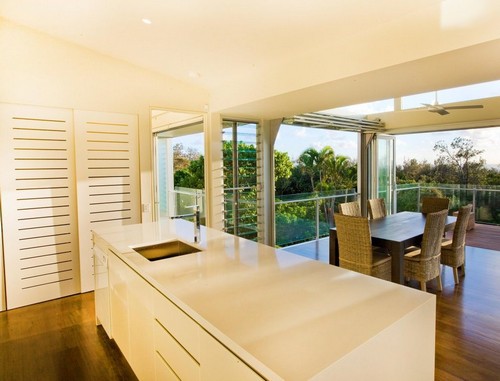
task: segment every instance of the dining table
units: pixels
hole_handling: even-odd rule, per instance
[[[373,245],[379,247],[386,248],[391,256],[391,280],[396,283],[404,284],[404,255],[405,251],[408,247],[418,245],[421,243],[424,231],[426,219],[426,215],[418,212],[411,212],[405,211],[400,213],[391,214],[379,219],[373,219],[369,221],[372,240]],[[329,233],[329,263],[333,265],[339,266],[339,251],[336,228],[331,226]],[[445,224],[445,231],[452,230],[456,221],[456,217],[452,216],[447,216]]]

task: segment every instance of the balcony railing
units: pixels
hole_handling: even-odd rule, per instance
[[[175,208],[171,214],[172,215],[179,215],[192,213],[194,205],[198,205],[200,209],[200,214],[202,221],[204,225],[206,208],[205,207],[206,198],[204,190],[180,187],[176,187],[175,190],[171,191],[170,195],[173,199],[173,204]]]
[[[328,236],[328,230],[330,226],[332,207],[340,203],[356,200],[359,194],[352,190],[344,190],[328,195],[320,195],[316,193],[281,196],[275,200],[276,208],[275,216],[276,246],[283,247],[299,243],[315,240],[319,238]],[[456,211],[460,206],[472,203],[477,223],[500,225],[500,186],[467,187],[453,184],[426,185],[416,184],[401,184],[394,191],[394,201],[393,212],[408,211],[420,211],[420,203],[421,197],[432,196],[450,198],[450,212]]]
[[[476,222],[480,223],[500,225],[500,186],[467,186],[455,184],[438,184],[434,185],[424,184],[399,184],[394,192],[394,197],[395,203],[393,207],[393,211],[420,211],[420,201],[422,197],[434,196],[437,197],[446,197],[450,199],[450,212],[456,211],[459,207],[470,203],[472,204]]]
[[[334,206],[342,203],[356,200],[360,195],[353,189],[347,189],[323,193],[313,193],[278,196],[275,200],[275,228],[276,246],[281,247],[314,240],[328,236]],[[440,184],[436,185],[422,184],[399,184],[394,191],[394,198],[393,212],[408,211],[420,211],[420,201],[422,197],[429,196],[447,197],[451,200],[450,207],[451,213],[467,203],[472,203],[477,223],[500,225],[500,186],[464,186],[452,184]],[[176,210],[178,214],[188,213],[191,209],[187,207],[199,203],[204,213],[205,196],[203,191],[184,188],[175,190],[175,200]]]
[[[357,199],[359,195],[354,189],[348,189],[344,190],[339,190],[327,193],[313,193],[279,196],[275,198],[275,228],[276,246],[281,247],[309,241],[328,236],[333,214],[334,205],[339,203],[352,201]]]

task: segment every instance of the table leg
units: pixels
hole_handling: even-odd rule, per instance
[[[389,250],[391,255],[391,280],[395,283],[404,284],[404,253],[405,249],[403,244],[396,242],[391,242],[389,246]]]
[[[336,266],[339,266],[339,252],[337,236],[336,231],[335,229],[330,229],[329,234],[329,263]]]

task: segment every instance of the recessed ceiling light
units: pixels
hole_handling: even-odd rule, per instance
[[[152,23],[152,21],[151,20],[147,18],[143,18],[142,21],[144,24],[151,25]]]

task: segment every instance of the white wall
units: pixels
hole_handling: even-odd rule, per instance
[[[143,204],[150,204],[152,199],[151,182],[151,134],[149,117],[150,107],[166,108],[193,111],[203,111],[208,101],[208,93],[203,90],[162,75],[154,73],[76,45],[68,43],[0,19],[0,102],[25,104],[88,110],[129,113],[139,115],[141,170],[141,198]],[[151,213],[143,213],[143,221],[151,220]]]

